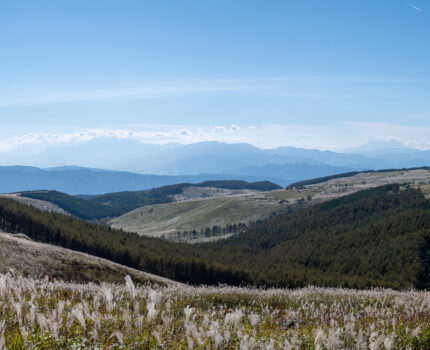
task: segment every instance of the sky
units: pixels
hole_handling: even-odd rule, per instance
[[[430,0],[373,0],[253,1],[227,0],[188,1],[112,0],[0,0],[0,147],[30,143],[57,143],[103,137],[137,138],[148,143],[180,142],[187,143],[209,140],[228,142],[248,142],[260,147],[292,146],[336,150],[376,140],[397,140],[409,146],[421,149],[430,149]]]

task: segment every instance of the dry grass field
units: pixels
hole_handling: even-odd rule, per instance
[[[281,289],[267,290],[225,287],[151,286],[145,285],[135,286],[131,278],[126,276],[126,284],[77,284],[41,279],[25,278],[11,274],[0,274],[0,349],[230,349],[297,349],[321,350],[326,349],[387,349],[430,349],[430,293],[413,291],[400,292],[384,289],[361,291],[342,289],[309,288],[294,290]]]

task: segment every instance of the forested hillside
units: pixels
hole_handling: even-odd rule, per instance
[[[29,191],[27,192],[21,192],[19,196],[41,200],[53,203],[67,212],[75,216],[84,220],[94,220],[116,216],[119,210],[111,206],[89,201],[79,197],[56,191]]]
[[[252,228],[245,233],[233,237],[226,242],[218,242],[219,250],[223,252],[223,261],[230,265],[248,264],[252,279],[274,285],[282,285],[287,281],[291,284],[315,283],[329,285],[341,283],[347,286],[359,286],[382,285],[396,287],[411,285],[422,288],[429,287],[430,225],[430,205],[420,191],[408,189],[400,190],[400,185],[387,185],[329,201],[317,206],[271,218]]]
[[[136,234],[129,233],[81,220],[77,218],[52,212],[44,212],[14,200],[0,198],[0,228],[7,232],[18,233],[24,233],[32,239],[39,242],[53,244],[74,250],[84,252],[148,272],[151,271],[160,276],[165,276],[178,281],[184,281],[195,284],[202,283],[219,283],[239,284],[243,281],[250,282],[249,278],[243,273],[237,273],[228,268],[211,261],[207,267],[204,258],[200,259],[193,258],[188,255],[189,246],[185,244],[176,244],[153,238],[141,237]]]
[[[107,258],[120,263],[177,280],[196,284],[200,283],[213,284],[221,283],[295,287],[310,284],[333,286],[343,285],[353,287],[383,286],[397,288],[411,287],[424,288],[429,286],[430,218],[430,204],[419,190],[402,188],[398,185],[386,185],[329,201],[316,206],[277,216],[263,221],[241,234],[220,242],[193,246],[144,237],[100,226],[55,213],[45,213],[17,202],[4,199],[0,200],[0,222],[3,229],[14,232],[22,232],[36,240],[55,244]]]

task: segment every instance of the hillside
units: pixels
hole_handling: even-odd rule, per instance
[[[22,203],[29,205],[34,206],[34,207],[44,211],[51,211],[60,213],[68,215],[69,213],[52,202],[51,201],[34,198],[21,196],[21,195],[17,193],[12,193],[14,194],[0,194],[0,197],[4,198],[13,199],[21,202]]]
[[[93,224],[56,213],[43,212],[15,201],[0,198],[0,217],[3,230],[23,232],[35,240],[54,243],[66,247],[100,256],[136,268],[176,280],[196,284],[241,283],[269,286],[302,286],[310,284],[333,286],[341,285],[358,287],[377,286],[400,288],[410,287],[423,288],[429,285],[430,251],[430,204],[421,191],[393,184],[361,191],[314,206],[264,220],[240,234],[219,242],[199,245],[179,244],[136,235]]]
[[[224,180],[222,181],[208,181],[196,184],[188,183],[182,183],[155,188],[143,191],[123,192],[111,193],[92,196],[80,196],[83,198],[96,203],[113,206],[124,213],[142,206],[152,204],[157,204],[173,202],[182,199],[177,195],[182,195],[184,191],[191,187],[212,190],[212,192],[207,192],[207,197],[230,194],[234,194],[249,190],[256,191],[267,191],[279,189],[282,187],[269,181],[257,182],[250,182],[235,180]],[[218,193],[212,189],[219,189],[230,190],[230,192]],[[197,194],[197,198],[201,197],[201,194]]]
[[[326,202],[319,205],[268,219],[245,232],[225,241],[220,241],[218,255],[227,265],[248,264],[253,279],[271,281],[270,284],[281,285],[287,280],[298,273],[303,284],[320,279],[323,284],[339,279],[348,286],[360,286],[371,285],[375,283],[395,287],[409,284],[421,288],[430,287],[430,203],[419,190],[402,189],[397,185],[386,185]]]
[[[33,191],[21,192],[15,195],[22,201],[26,199],[29,200],[46,202],[54,205],[64,211],[84,220],[97,220],[117,215],[120,212],[114,207],[93,202],[83,199],[79,197],[56,191],[47,191],[42,190],[38,191]],[[32,205],[30,201],[26,203]],[[39,209],[44,209],[43,207],[39,207]]]
[[[68,281],[83,282],[112,282],[114,283],[123,282],[126,275],[130,275],[138,283],[143,283],[172,284],[173,282],[168,280],[120,265],[107,260],[82,253],[47,244],[40,243],[32,241],[26,236],[18,234],[9,234],[0,231],[0,273],[6,273],[12,270],[16,273],[30,277],[48,276],[54,278]]]
[[[172,203],[155,205],[149,205],[136,209],[117,218],[112,219],[109,223],[112,227],[149,236],[162,236],[171,240],[201,241],[208,237],[225,237],[234,232],[212,232],[214,227],[221,229],[233,225],[244,224],[263,219],[277,212],[287,210],[285,204],[280,204],[278,200],[267,199],[263,194],[250,194],[195,200],[190,200]],[[206,236],[202,231],[210,229]],[[190,234],[183,234],[186,230]],[[194,235],[191,231],[197,231]],[[194,236],[199,238],[193,240]]]
[[[37,191],[26,191],[16,194],[14,198],[21,200],[28,198],[51,203],[68,213],[85,220],[99,220],[105,218],[109,218],[118,216],[145,205],[165,203],[180,201],[187,199],[200,198],[215,197],[247,193],[251,191],[268,191],[281,188],[280,186],[267,181],[261,182],[250,182],[231,180],[224,180],[222,181],[209,181],[196,184],[184,183],[160,187],[148,190],[127,192],[119,192],[93,196],[89,195],[73,196],[62,192],[41,190]]]

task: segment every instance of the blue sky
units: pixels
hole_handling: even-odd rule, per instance
[[[146,142],[178,141],[187,143],[209,139],[231,142],[245,141],[264,147],[283,145],[338,149],[378,139],[396,139],[415,147],[430,148],[430,24],[430,2],[422,0],[409,2],[395,0],[365,1],[171,1],[91,0],[33,1],[1,0],[0,8],[0,142],[21,138],[28,140],[29,133],[48,138],[54,135],[87,135],[97,129],[100,134],[130,131],[139,133]]]

